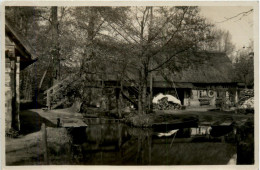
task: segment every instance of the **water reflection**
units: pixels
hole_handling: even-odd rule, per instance
[[[191,136],[204,135],[209,135],[212,128],[210,127],[212,126],[200,126],[197,128],[191,128]]]
[[[130,127],[124,124],[115,122],[105,124],[99,123],[91,124],[85,129],[72,130],[70,132],[73,138],[72,158],[76,164],[103,165],[197,165],[227,164],[232,157],[236,154],[237,146],[236,140],[237,136],[237,129],[234,127],[221,136],[216,136],[212,135],[213,127],[202,125],[197,127],[173,129],[167,132],[155,132],[151,129],[143,129]]]

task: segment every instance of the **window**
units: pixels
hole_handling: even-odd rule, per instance
[[[207,94],[207,90],[200,90],[199,93],[199,98],[208,97]]]

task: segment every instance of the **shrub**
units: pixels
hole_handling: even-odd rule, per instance
[[[135,127],[151,127],[153,122],[154,122],[154,116],[153,116],[150,114],[137,115],[139,114],[135,115],[128,115],[130,116],[126,118],[126,123],[127,123]]]

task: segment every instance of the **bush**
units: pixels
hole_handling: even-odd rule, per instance
[[[134,115],[130,114],[129,117],[126,118],[126,123],[127,123],[135,127],[151,127],[154,121],[154,116],[150,114],[136,115]]]

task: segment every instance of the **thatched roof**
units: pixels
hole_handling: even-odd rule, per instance
[[[153,72],[153,79],[159,86],[164,87],[167,82],[173,82],[180,86],[180,88],[185,84],[190,84],[189,88],[195,83],[235,83],[233,66],[230,60],[225,53],[217,52],[202,52],[186,51],[176,56],[169,62],[165,68]],[[120,59],[124,61],[118,61],[106,59],[105,77],[102,78],[106,81],[118,81],[120,74],[125,75],[126,79],[137,81],[139,77],[137,68],[137,64],[133,57],[131,51],[132,48],[128,45],[123,45],[106,42],[107,43],[97,42],[98,46],[104,51],[107,56],[118,56],[115,58],[122,56]],[[155,68],[172,55],[174,52],[169,49],[159,53],[155,59],[154,57],[152,68]],[[132,61],[134,62],[126,66],[126,69],[124,69],[124,64]]]
[[[154,82],[157,82],[157,85],[164,87],[163,83],[171,82],[178,83],[181,87],[184,83],[188,84],[195,83],[235,83],[233,66],[230,60],[225,53],[215,52],[196,52],[187,57],[191,62],[188,67],[186,67],[177,72],[175,70],[163,69],[164,70],[154,72],[153,76]],[[132,67],[129,67],[126,76],[133,80],[138,80],[138,73],[136,69]],[[116,76],[112,70],[117,69],[111,65],[109,70],[107,80],[116,80]]]
[[[163,71],[159,71],[155,74],[154,79],[156,81],[164,81],[168,79],[169,80],[174,82],[187,83],[233,83],[235,75],[234,74],[234,70],[232,64],[230,60],[225,53],[215,52],[197,52],[189,55],[192,55],[188,57],[192,60],[192,61],[189,67],[185,68],[178,72],[174,72],[169,70]]]

